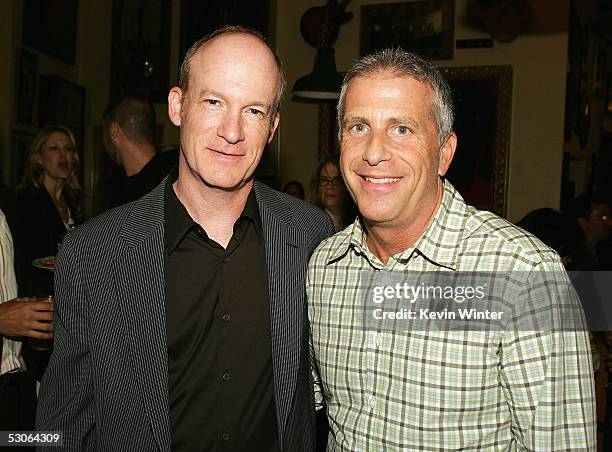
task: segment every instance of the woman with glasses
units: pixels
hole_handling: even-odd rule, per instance
[[[332,156],[321,161],[317,169],[315,179],[316,205],[326,211],[333,221],[336,232],[340,231],[352,223],[357,215],[356,207],[346,188],[339,169],[339,163],[338,156]]]

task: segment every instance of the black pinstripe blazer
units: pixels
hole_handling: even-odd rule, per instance
[[[167,353],[163,263],[164,211],[164,182],[143,198],[97,217],[67,235],[57,259],[54,351],[42,383],[37,416],[37,430],[63,431],[64,450],[77,451],[94,450],[105,451],[170,450]],[[331,221],[322,211],[256,182],[254,187],[264,230],[269,287],[274,387],[280,444],[284,451],[312,450],[314,446],[314,419],[308,355],[308,333],[305,294],[306,263],[317,244],[333,232]]]

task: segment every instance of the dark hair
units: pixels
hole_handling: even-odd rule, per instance
[[[433,118],[437,126],[439,144],[441,145],[453,129],[453,117],[454,119],[452,92],[447,82],[437,67],[433,64],[412,53],[403,50],[399,49],[384,49],[363,57],[355,62],[345,75],[342,85],[339,100],[337,105],[339,133],[339,137],[341,141],[342,123],[344,116],[344,107],[346,92],[351,81],[358,77],[364,77],[379,74],[388,74],[392,76],[400,76],[411,77],[430,86],[433,92],[432,101],[430,108]]]
[[[111,103],[107,108],[103,117],[105,126],[108,130],[112,122],[118,123],[129,140],[140,145],[148,144],[155,145],[156,115],[155,110],[151,102],[147,99],[141,96],[135,95],[127,95]]]
[[[303,186],[300,182],[295,180],[290,180],[292,181],[287,182],[284,187],[283,190],[284,193],[287,193],[287,189],[292,186],[293,187],[295,187],[300,194],[301,195],[301,199],[304,199],[305,195],[305,191]]]
[[[188,50],[181,65],[179,73],[179,86],[184,95],[188,90],[192,60],[202,46],[208,42],[220,36],[228,34],[246,34],[255,37],[269,49],[273,56],[276,62],[278,71],[278,92],[272,110],[273,114],[279,110],[286,83],[286,77],[282,63],[276,52],[271,47],[264,36],[258,31],[249,27],[230,25],[219,28],[195,42]]]

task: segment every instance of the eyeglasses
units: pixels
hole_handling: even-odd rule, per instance
[[[341,177],[337,177],[331,178],[323,176],[321,176],[318,183],[321,187],[330,185],[335,187],[339,187],[343,185],[344,183]]]

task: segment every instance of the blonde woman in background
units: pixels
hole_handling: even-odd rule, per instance
[[[20,210],[23,223],[26,261],[28,263],[38,258],[55,255],[59,243],[66,232],[80,222],[81,214],[80,200],[81,188],[77,177],[79,162],[74,134],[68,127],[53,124],[42,129],[33,140],[28,156],[24,175],[19,187],[18,197]],[[25,280],[26,292],[33,295],[52,295],[53,285],[52,273],[29,266]]]

